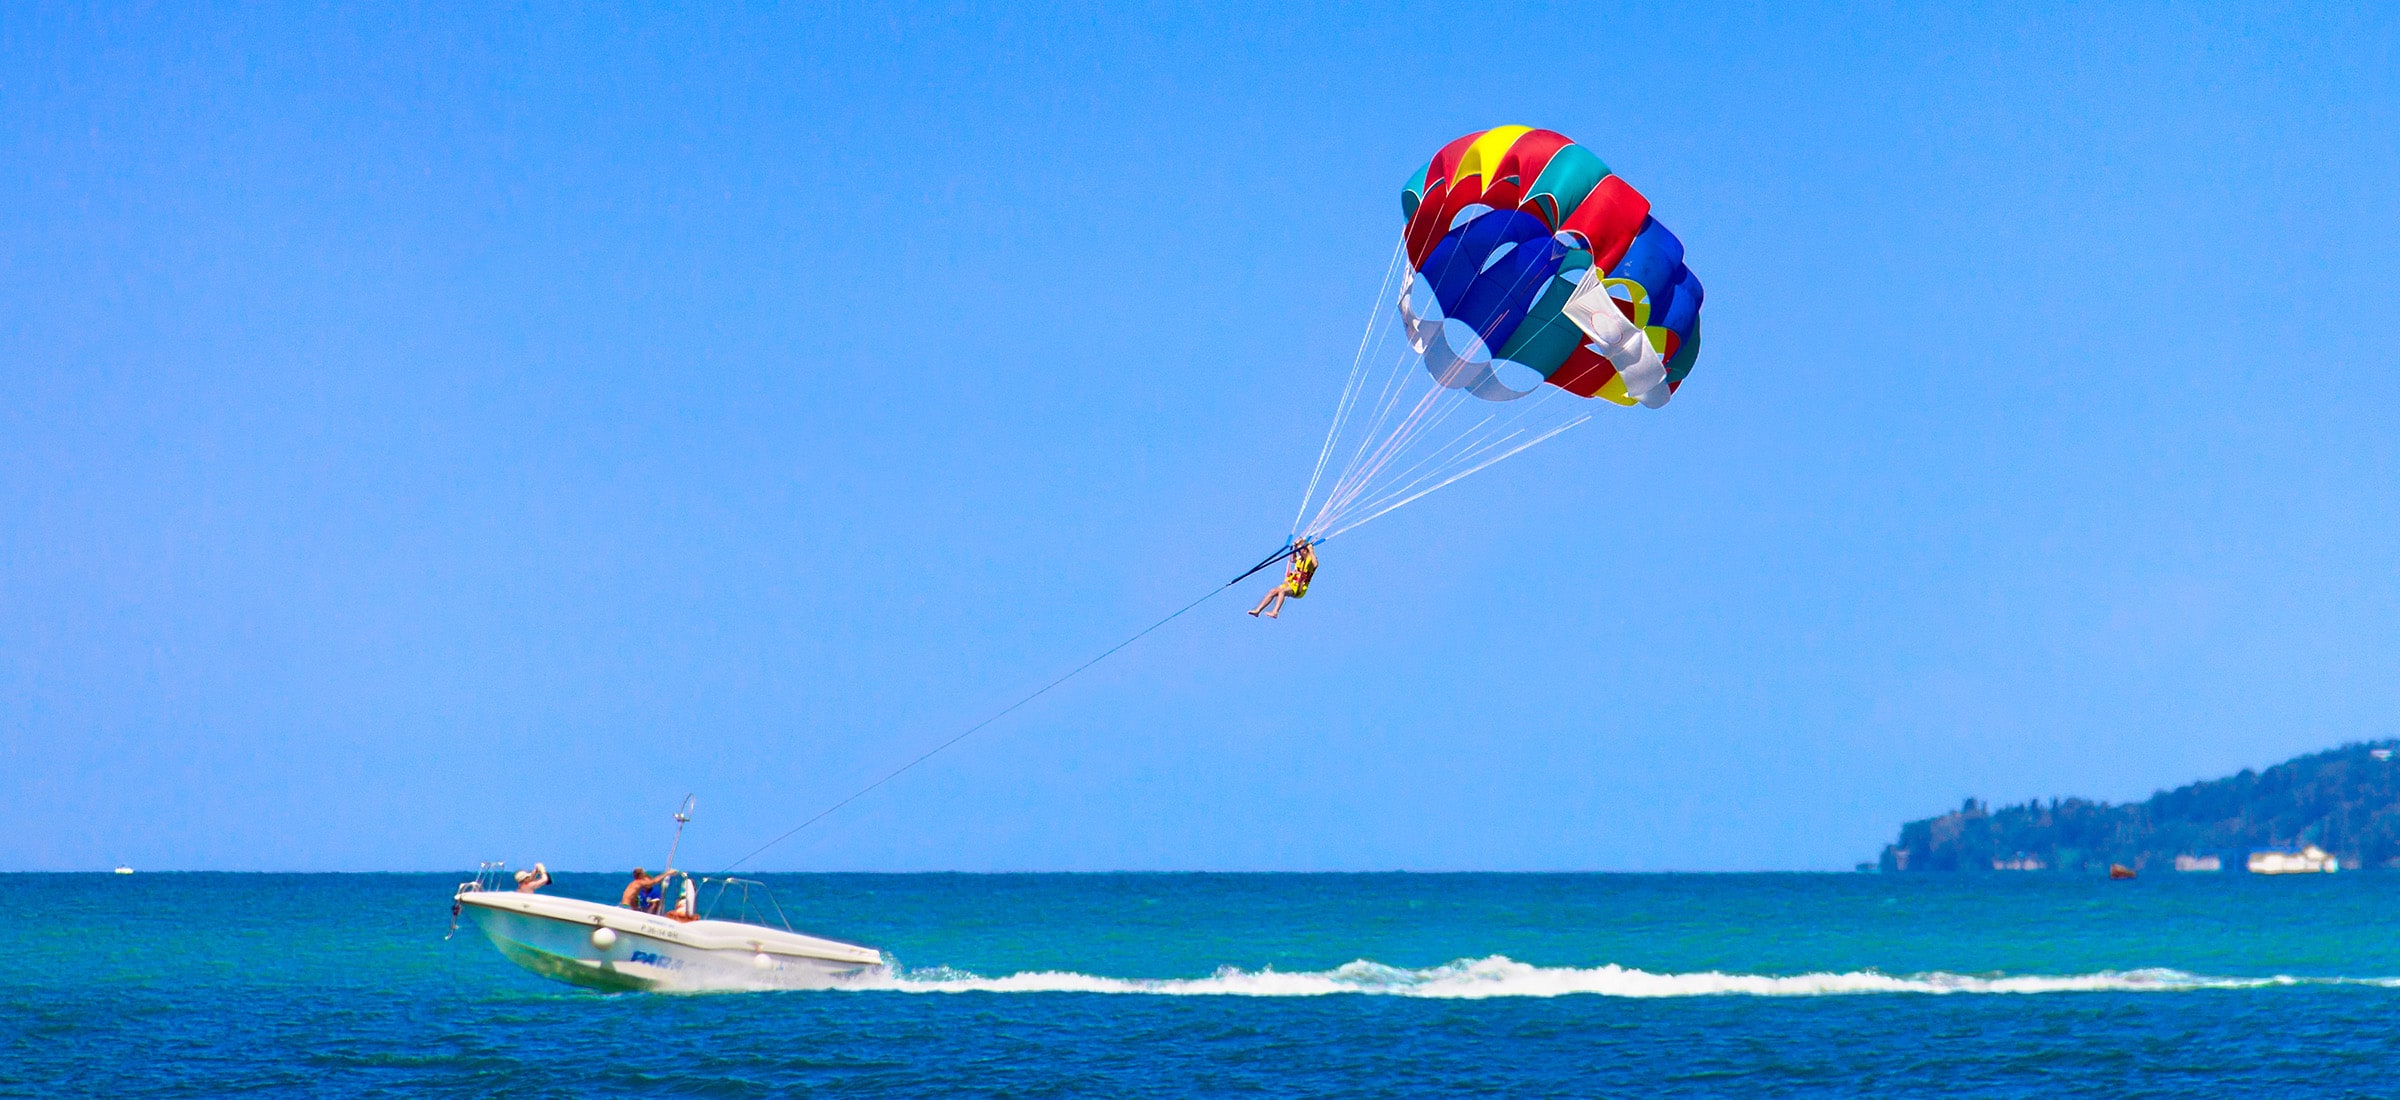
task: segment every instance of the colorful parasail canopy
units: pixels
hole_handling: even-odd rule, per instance
[[[1440,385],[1491,401],[1514,400],[1547,385],[1624,405],[1663,406],[1690,371],[1699,352],[1702,286],[1684,262],[1684,246],[1650,211],[1650,203],[1594,154],[1552,130],[1507,126],[1465,135],[1443,147],[1403,190],[1404,250],[1411,277],[1399,305],[1411,346]]]

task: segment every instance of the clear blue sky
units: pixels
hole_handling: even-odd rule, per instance
[[[2399,729],[2400,101],[2400,18],[2372,6],[2114,5],[2007,12],[1571,4],[1543,7],[888,8],[843,4],[738,11],[9,5],[0,27],[0,868],[456,869],[484,857],[598,870],[659,859],[675,802],[701,795],[685,864],[726,860],[1239,570],[1283,537],[1396,231],[1399,186],[1445,140],[1499,123],[1553,127],[1592,147],[1654,199],[1710,290],[1707,352],[1671,407],[1620,410],[1332,545],[1312,595],[1272,625],[1244,618],[1250,584],[775,851],[765,867],[821,869],[1842,869],[1960,797],[2125,797]]]

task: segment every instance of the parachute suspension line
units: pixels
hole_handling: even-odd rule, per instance
[[[1311,529],[1322,527],[1321,518],[1339,502],[1353,496],[1372,476],[1382,457],[1396,443],[1404,448],[1415,424],[1420,423],[1423,415],[1445,392],[1443,388],[1415,375],[1416,348],[1404,337],[1394,356],[1377,419],[1361,436],[1356,451],[1319,512],[1319,521],[1310,523]],[[1426,392],[1389,436],[1382,431],[1391,414],[1408,395],[1411,382],[1425,384]],[[1386,336],[1401,326],[1392,321],[1397,315],[1396,299],[1380,303],[1369,322]]]
[[[1535,445],[1588,418],[1544,384],[1512,408],[1489,410],[1458,430],[1446,429],[1462,404],[1487,404],[1468,392],[1447,387],[1427,369],[1403,313],[1394,279],[1409,280],[1413,273],[1400,265],[1405,240],[1387,273],[1352,370],[1303,502],[1293,538],[1323,541],[1416,500]],[[1332,453],[1345,450],[1348,456],[1326,486]],[[1522,289],[1523,280],[1552,276],[1527,269],[1509,296]],[[1366,399],[1369,385],[1379,390],[1372,401]],[[1488,344],[1492,330],[1475,334]],[[1553,417],[1569,418],[1563,423],[1549,423]]]
[[[1329,508],[1314,526],[1321,529],[1333,528],[1362,507],[1373,507],[1374,503],[1364,503],[1370,491],[1381,495],[1373,499],[1378,502],[1393,495],[1389,488],[1392,483],[1411,484],[1424,478],[1428,466],[1436,476],[1451,462],[1480,453],[1488,444],[1481,432],[1495,418],[1488,413],[1482,420],[1413,462],[1402,472],[1388,479],[1383,477],[1380,470],[1374,472],[1371,481],[1361,483],[1355,492],[1336,507]],[[1456,408],[1455,404],[1444,412],[1445,417]]]
[[[1421,438],[1434,432],[1467,402],[1457,397],[1444,403],[1438,400],[1446,394],[1442,388],[1437,387],[1430,390],[1410,417],[1401,424],[1371,462],[1360,470],[1341,498],[1329,501],[1312,528],[1324,528],[1380,480],[1384,470],[1405,453]],[[1467,438],[1493,418],[1488,413],[1485,418],[1467,429],[1460,438]],[[1424,414],[1437,402],[1440,408],[1429,421]]]
[[[1326,500],[1319,513],[1319,518],[1344,506],[1370,483],[1379,469],[1413,440],[1428,411],[1443,394],[1437,387],[1421,397],[1390,435],[1379,441],[1371,453],[1355,464]],[[1436,425],[1455,407],[1455,403],[1443,410],[1444,416],[1436,418]]]
[[[1381,438],[1382,428],[1407,391],[1407,371],[1414,351],[1403,338],[1400,348],[1389,356],[1374,404],[1374,418],[1362,432],[1334,485],[1327,493],[1328,500],[1342,494],[1353,479],[1359,465],[1371,447]],[[1387,279],[1377,301],[1369,314],[1367,332],[1373,334],[1373,347],[1366,360],[1371,363],[1385,359],[1385,349],[1396,326],[1390,324],[1387,309],[1396,301],[1391,280]],[[1406,253],[1395,249],[1395,266]],[[1343,417],[1339,429],[1349,428],[1349,417]],[[1309,501],[1304,499],[1301,512],[1307,514]]]
[[[1372,512],[1323,536],[1328,539],[1338,536],[1446,486],[1456,482],[1581,424],[1591,418],[1590,414],[1581,414],[1575,418],[1474,466],[1454,474],[1440,482]]]
[[[1214,588],[1036,689],[821,810],[790,829],[728,864],[713,877],[720,877],[806,829],[1062,685],[1237,584],[1283,560],[1294,552],[1294,546],[1288,545],[1238,577]]]
[[[1321,534],[1327,518],[1351,502],[1372,483],[1377,472],[1414,442],[1422,428],[1428,425],[1427,417],[1441,402],[1447,391],[1430,380],[1413,377],[1417,351],[1405,341],[1395,356],[1389,394],[1376,421],[1363,433],[1354,456],[1306,529]],[[1415,399],[1396,425],[1385,431],[1394,413],[1412,395]],[[1454,410],[1457,402],[1452,401],[1431,422],[1437,426]],[[1414,395],[1410,392],[1413,385],[1423,385],[1423,393]]]
[[[1295,539],[1327,470],[1335,450],[1358,407],[1372,375],[1368,365],[1381,350],[1380,334],[1371,322],[1362,332],[1360,344],[1314,468],[1311,477],[1295,515],[1291,537]],[[1378,293],[1380,297],[1391,292],[1393,271],[1400,269],[1403,254],[1396,249]]]
[[[1448,460],[1449,452],[1476,438],[1476,434],[1495,418],[1488,414],[1482,419],[1412,463],[1392,479],[1405,482],[1417,476],[1427,465]],[[1372,471],[1346,496],[1338,502],[1330,502],[1314,527],[1327,528],[1339,523],[1342,517],[1350,513],[1375,482],[1380,480],[1381,468]],[[1457,408],[1454,403],[1424,430],[1431,432]]]
[[[1436,447],[1394,476],[1389,481],[1406,482],[1422,473],[1430,466],[1437,470],[1459,456],[1449,453],[1456,449],[1463,452],[1475,450],[1481,432],[1499,418],[1498,413],[1487,413],[1484,417],[1446,442]],[[1543,393],[1527,404],[1527,408],[1516,413],[1503,423],[1504,428],[1522,419],[1550,397]],[[1335,514],[1348,510],[1357,501],[1355,496]],[[1445,418],[1464,402],[1459,402],[1444,411]],[[1429,433],[1440,425],[1438,420],[1425,430]]]
[[[1545,430],[1540,421],[1556,410],[1540,406],[1555,404],[1555,396],[1544,394],[1526,408],[1493,425],[1498,417],[1488,414],[1447,441],[1431,448],[1391,478],[1384,475],[1396,459],[1387,458],[1363,470],[1340,499],[1332,500],[1307,529],[1309,536],[1320,540],[1358,525],[1352,517],[1369,518],[1409,502],[1524,449],[1514,446],[1487,462],[1478,459],[1530,433],[1536,443],[1557,434],[1557,430]],[[1455,408],[1456,403],[1435,419],[1411,430],[1412,437],[1428,434]],[[1401,440],[1393,453],[1409,450],[1414,438]],[[1372,501],[1364,500],[1371,489],[1378,494]],[[1587,416],[1577,416],[1572,423],[1580,423]]]
[[[1521,435],[1541,429],[1537,413],[1549,411],[1546,407],[1557,400],[1556,392],[1543,392],[1513,413],[1488,435],[1477,435],[1479,431],[1498,416],[1493,413],[1389,480],[1401,487],[1386,491],[1380,499],[1359,507],[1373,509],[1383,502],[1408,494],[1415,486],[1437,479]],[[1333,527],[1358,510],[1346,505],[1321,522],[1324,527]],[[1522,423],[1534,419],[1533,425]]]
[[[1377,336],[1379,327],[1371,314],[1370,322],[1362,331],[1361,341],[1354,355],[1354,363],[1346,382],[1308,485],[1295,517],[1292,530],[1295,538],[1347,420],[1364,388],[1363,383],[1371,340]],[[1378,304],[1392,295],[1394,274],[1403,268],[1406,241],[1396,242],[1377,294]]]
[[[1449,391],[1437,385],[1429,388],[1426,396],[1379,451],[1378,457],[1352,479],[1346,498],[1337,503],[1329,499],[1326,510],[1328,514],[1339,511],[1366,489],[1367,485],[1380,477],[1385,469],[1420,438],[1430,436],[1467,402],[1463,399],[1442,403],[1438,414],[1430,421],[1422,420],[1422,414]],[[1468,427],[1453,443],[1465,440],[1496,418],[1498,413],[1489,413],[1475,424]],[[1536,395],[1533,405],[1537,406],[1551,396],[1548,391]],[[1436,450],[1437,454],[1452,444],[1445,444]]]
[[[1408,394],[1411,382],[1426,383],[1413,372],[1419,351],[1404,333],[1391,359],[1379,400],[1377,418],[1360,436],[1356,449],[1327,499],[1328,508],[1334,499],[1354,493],[1361,483],[1372,476],[1373,466],[1369,454],[1382,454],[1395,437],[1383,435],[1383,427]],[[1380,350],[1395,331],[1405,329],[1399,322],[1399,296],[1393,293],[1389,279],[1369,315],[1368,330],[1377,334],[1376,345]],[[1427,393],[1402,422],[1403,429],[1417,422],[1432,402],[1443,394],[1444,388],[1429,384]],[[1404,237],[1395,256],[1404,256],[1406,243]],[[1394,436],[1404,434],[1399,428]]]
[[[1531,430],[1516,430],[1483,442],[1432,471],[1407,482],[1377,498],[1348,511],[1334,521],[1340,531],[1352,529],[1365,521],[1452,483],[1580,423],[1589,417],[1585,414],[1567,423],[1557,425],[1541,431],[1525,444],[1511,447],[1511,442],[1528,435]],[[1482,457],[1505,447],[1509,449],[1487,461]]]
[[[1406,493],[1416,485],[1441,478],[1450,471],[1473,462],[1480,456],[1526,433],[1530,429],[1517,427],[1517,422],[1531,415],[1529,410],[1501,424],[1488,434],[1463,435],[1389,480],[1401,488],[1386,491],[1381,499],[1387,500]],[[1374,508],[1376,503],[1369,502],[1346,511],[1345,515],[1354,514],[1357,508]]]

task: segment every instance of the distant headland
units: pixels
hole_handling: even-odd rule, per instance
[[[1898,841],[1884,848],[1878,865],[1883,872],[2106,871],[2112,864],[2137,870],[2267,870],[2286,866],[2281,851],[2296,860],[2313,847],[2328,866],[2308,869],[2400,868],[2400,741],[2353,743],[2269,767],[2160,792],[2141,802],[2115,805],[2076,798],[2031,801],[1994,810],[1972,797],[1957,811],[1903,825]]]

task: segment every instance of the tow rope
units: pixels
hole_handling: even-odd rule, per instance
[[[1296,541],[1287,544],[1235,578],[1216,587],[1003,708],[871,782],[725,866],[716,875],[721,876],[815,824],[853,802],[1053,690],[1237,584],[1292,556],[1298,549]]]

